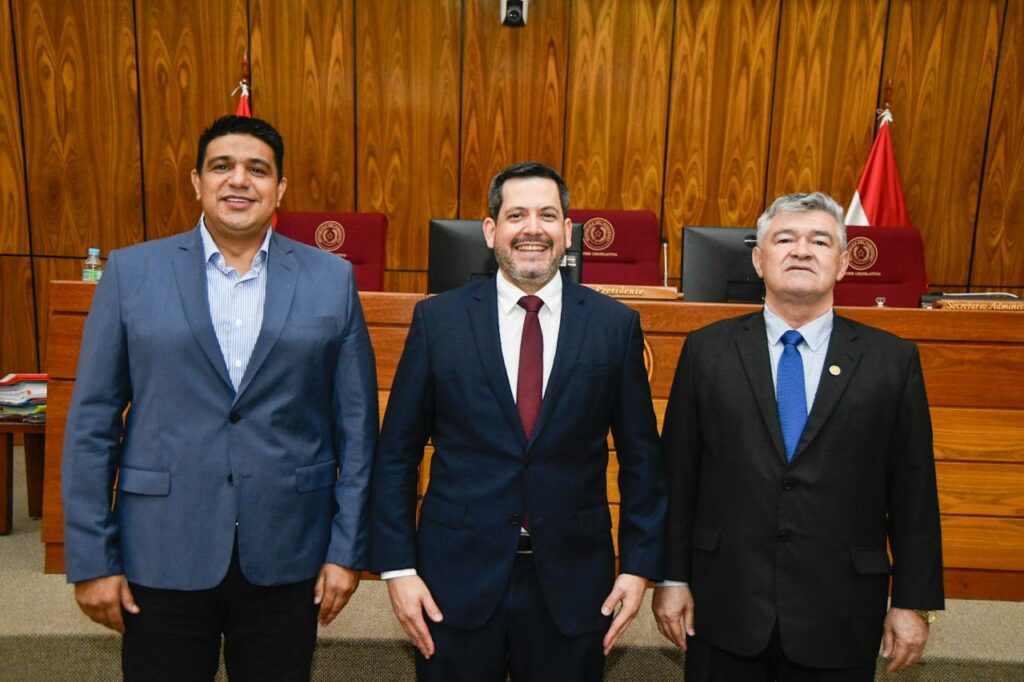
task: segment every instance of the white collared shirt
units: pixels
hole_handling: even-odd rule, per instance
[[[267,280],[266,263],[269,255],[270,231],[268,229],[260,250],[254,255],[251,269],[241,278],[236,268],[227,266],[226,261],[205,225],[205,218],[200,218],[200,229],[204,250],[209,310],[214,329],[232,384],[237,392],[243,378],[262,326]]]
[[[800,353],[803,365],[806,397],[806,406],[809,414],[820,382],[834,321],[834,311],[830,308],[826,313],[796,329],[804,339],[797,347]],[[777,388],[777,380],[778,364],[784,349],[781,338],[784,333],[792,328],[788,323],[776,314],[765,303],[764,310],[765,325],[773,382],[773,386]]]
[[[517,398],[517,389],[521,339],[527,311],[517,302],[527,294],[506,279],[500,269],[497,276],[497,289],[498,323],[502,354],[513,399]],[[543,341],[543,370],[542,397],[546,389],[554,361],[560,325],[563,285],[560,272],[556,272],[555,276],[535,294],[545,302],[538,312]]]

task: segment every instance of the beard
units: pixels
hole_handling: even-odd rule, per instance
[[[496,247],[494,251],[496,259],[501,270],[510,281],[524,289],[531,288],[535,290],[543,286],[553,278],[558,269],[565,254],[565,245],[544,236],[520,237],[513,240],[509,246]],[[530,263],[516,263],[514,253],[516,246],[529,243],[542,244],[550,249],[545,253],[549,256],[547,260]]]

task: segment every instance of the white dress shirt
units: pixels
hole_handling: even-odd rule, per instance
[[[498,325],[502,354],[513,398],[517,398],[518,371],[522,332],[524,326],[526,310],[517,303],[526,293],[509,281],[499,269],[497,280]],[[543,371],[542,396],[546,389],[554,361],[560,325],[563,283],[560,272],[556,272],[554,277],[535,294],[545,303],[538,312],[543,341]],[[414,567],[381,572],[381,580],[388,580],[417,574]]]

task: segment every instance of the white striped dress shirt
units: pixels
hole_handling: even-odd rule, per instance
[[[267,271],[266,266],[271,235],[268,229],[262,247],[254,256],[251,269],[243,276],[239,276],[237,269],[227,266],[225,259],[205,226],[205,220],[201,217],[200,228],[203,242],[206,267],[208,299],[212,322],[232,384],[237,392],[245,372],[262,325],[266,293]]]

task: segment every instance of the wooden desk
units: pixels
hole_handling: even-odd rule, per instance
[[[17,422],[0,421],[0,535],[9,534],[12,528],[13,508],[13,447],[15,434],[22,434],[24,438],[24,448],[29,516],[34,519],[42,516],[42,506],[45,430],[45,424],[29,424]]]
[[[858,308],[842,308],[839,313],[915,341],[920,349],[935,432],[935,449],[943,532],[946,590],[948,597],[1024,600],[1024,389],[1024,314],[1012,312]],[[48,349],[49,366],[47,447],[43,529],[47,572],[63,572],[63,519],[60,504],[60,446],[77,363],[79,342],[93,284],[61,281],[52,285]],[[655,409],[660,426],[678,357],[687,333],[714,321],[756,310],[753,306],[647,301],[629,303],[641,316]],[[376,355],[382,415],[414,306],[424,296],[411,294],[365,293],[361,297]],[[617,463],[613,452],[608,471],[608,490],[614,522],[618,519]],[[421,468],[421,493],[429,481],[429,465]]]

